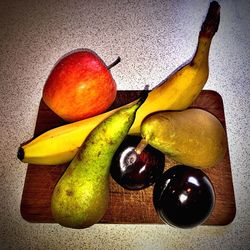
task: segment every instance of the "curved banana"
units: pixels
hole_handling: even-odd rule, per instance
[[[211,2],[208,13],[199,33],[198,44],[195,54],[190,62],[170,75],[164,82],[150,91],[147,99],[138,111],[136,117],[135,121],[129,132],[131,134],[136,134],[140,133],[140,126],[143,119],[149,114],[157,111],[168,110],[183,110],[190,106],[202,90],[208,78],[208,58],[211,41],[219,26],[220,12],[220,5],[216,2]],[[29,163],[51,165],[62,164],[72,160],[78,149],[91,131],[101,122],[117,110],[115,109],[108,112],[86,119],[59,127],[46,132],[25,145],[20,147],[18,153],[18,158],[24,162]]]

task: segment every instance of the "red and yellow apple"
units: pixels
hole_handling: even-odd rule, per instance
[[[43,99],[49,108],[66,121],[72,122],[87,118],[101,113],[107,110],[113,102],[116,96],[117,89],[116,88],[116,84],[110,72],[110,68],[119,62],[121,58],[118,58],[112,65],[107,66],[99,56],[94,52],[88,49],[81,49],[68,54],[59,61],[52,70],[47,79],[43,91]]]

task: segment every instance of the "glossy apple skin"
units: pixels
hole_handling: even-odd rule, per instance
[[[93,51],[86,49],[77,50],[64,56],[56,65],[52,70],[45,84],[43,91],[43,99],[47,106],[63,119],[70,122],[76,121],[96,115],[106,111],[113,102],[116,96],[116,84],[110,72],[110,71],[100,57]]]
[[[206,221],[213,209],[215,204],[215,194],[213,186],[207,175],[202,170],[182,165],[178,165],[171,168],[164,172],[154,187],[153,194],[153,203],[156,210],[162,220],[172,226],[182,228],[191,228],[199,225]]]

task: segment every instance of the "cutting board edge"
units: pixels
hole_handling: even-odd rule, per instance
[[[51,221],[41,220],[41,221],[33,219],[29,217],[29,213],[25,213],[24,209],[22,205],[24,192],[22,194],[20,210],[21,216],[23,219],[29,223],[41,223],[52,224],[56,223],[55,221]],[[214,224],[216,223],[208,224],[205,223],[201,225],[210,226],[225,226],[230,224],[234,221],[236,214],[236,205],[235,196],[233,193],[234,208],[233,206],[232,212],[230,218],[227,219],[229,220],[224,220],[224,222],[220,224]],[[147,222],[134,223],[124,222],[109,222],[101,221],[97,223],[100,224],[115,224],[120,225],[118,224],[138,225],[142,225],[140,224],[147,225],[164,225],[164,223],[160,223],[154,222],[153,223]],[[222,107],[222,111],[224,115],[225,121],[225,126],[226,124],[226,120],[224,112],[224,105],[223,100],[221,96],[217,91],[213,90],[206,89],[201,91],[204,92],[208,92],[212,93],[220,99]],[[232,175],[231,166],[230,156],[230,152],[228,152],[229,154],[229,164],[232,182],[233,192],[234,190],[233,179]],[[138,91],[142,91],[140,90],[117,90],[123,92],[130,91],[128,92]],[[27,175],[27,170],[26,173]]]

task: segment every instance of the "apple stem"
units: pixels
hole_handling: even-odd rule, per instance
[[[145,139],[141,139],[141,140],[134,150],[139,156],[148,144]]]
[[[121,59],[118,55],[118,58],[112,63],[108,66],[107,67],[109,70],[116,65],[121,61]]]

